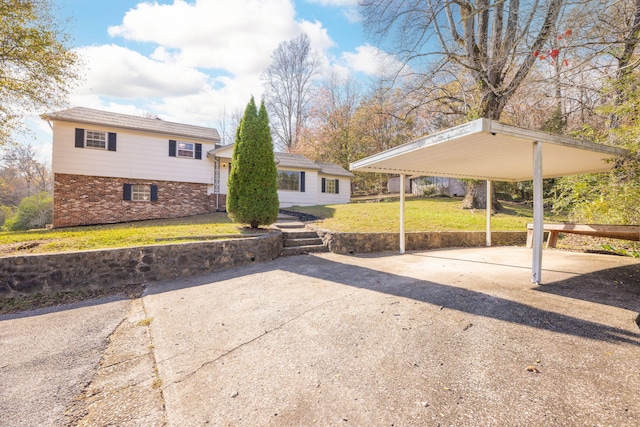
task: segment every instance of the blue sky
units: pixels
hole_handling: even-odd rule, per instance
[[[136,115],[154,114],[165,120],[216,127],[224,114],[229,115],[242,110],[252,94],[259,99],[262,94],[260,75],[269,64],[271,52],[282,42],[293,38],[304,32],[310,36],[312,47],[322,60],[322,74],[336,73],[343,76],[351,75],[361,79],[374,78],[394,59],[367,42],[359,18],[356,0],[69,0],[53,0],[59,15],[70,20],[65,25],[66,32],[72,36],[72,45],[81,58],[83,80],[70,96],[69,107],[80,106]],[[40,146],[45,157],[50,148],[51,133],[46,123],[38,118],[32,118],[28,126],[37,129],[36,146]]]
[[[231,112],[243,107],[251,95],[261,97],[260,75],[269,64],[271,51],[280,43],[305,32],[310,36],[313,48],[323,61],[323,73],[336,72],[343,75],[372,76],[378,72],[377,49],[366,42],[358,17],[356,0],[165,0],[150,2],[131,0],[55,0],[60,9],[60,14],[71,18],[67,28],[84,63],[83,73],[85,78],[70,100],[71,104],[135,114],[152,113],[168,120],[205,124],[220,111]]]

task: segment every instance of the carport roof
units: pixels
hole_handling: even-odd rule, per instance
[[[521,181],[533,179],[533,142],[541,142],[544,155],[542,178],[551,178],[578,174],[608,171],[612,168],[612,163],[606,160],[629,155],[627,150],[536,131],[527,130],[485,119],[479,119],[438,133],[429,135],[352,163],[349,169],[356,171],[397,174],[467,178],[496,181]]]

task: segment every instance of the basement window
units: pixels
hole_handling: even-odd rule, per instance
[[[158,200],[158,189],[157,185],[137,184],[123,184],[123,200],[130,201],[154,202]]]

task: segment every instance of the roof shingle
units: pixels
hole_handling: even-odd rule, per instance
[[[150,132],[207,140],[215,143],[220,141],[220,137],[217,130],[213,128],[183,124],[156,119],[128,115],[80,107],[76,107],[65,110],[44,114],[40,116],[45,120],[73,122],[109,126],[133,130]]]
[[[275,161],[278,166],[283,167],[287,167],[318,170],[322,168],[316,164],[302,155],[298,154],[278,152],[274,152]]]

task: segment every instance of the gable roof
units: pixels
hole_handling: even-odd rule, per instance
[[[216,143],[220,141],[220,137],[217,130],[213,128],[170,122],[158,119],[147,118],[80,107],[75,107],[69,109],[50,113],[42,114],[41,118],[46,120],[55,121],[61,121],[79,123],[109,126],[132,130],[159,133],[175,136],[179,136],[206,140]]]
[[[354,177],[355,175],[349,171],[345,169],[339,165],[331,163],[313,162],[321,168],[320,173],[327,175],[341,176],[350,177]]]
[[[279,152],[274,152],[275,161],[277,166],[283,168],[306,169],[317,170],[320,174],[349,177],[354,177],[354,174],[337,164],[312,161],[300,154]],[[234,144],[220,146],[208,151],[207,154],[210,158],[217,157],[231,158]]]
[[[277,166],[282,167],[288,167],[306,169],[320,170],[322,168],[316,164],[302,155],[298,154],[278,152],[274,152],[275,161]]]

